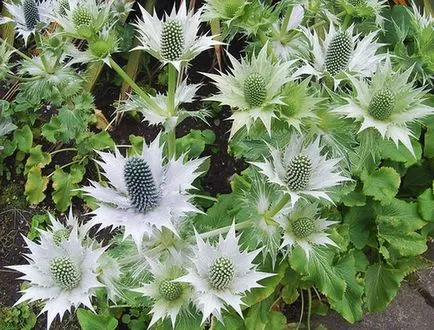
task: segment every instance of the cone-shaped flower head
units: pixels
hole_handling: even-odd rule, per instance
[[[104,175],[108,180],[109,186],[105,187],[98,183],[91,181],[91,186],[82,188],[87,194],[97,199],[99,207],[91,213],[95,216],[88,222],[89,226],[100,224],[100,229],[107,227],[123,227],[125,237],[132,236],[138,248],[141,247],[144,236],[152,236],[154,228],[160,230],[165,227],[176,233],[181,220],[188,212],[200,212],[189,202],[191,198],[186,191],[193,188],[192,181],[201,174],[196,171],[203,161],[202,159],[183,162],[183,156],[177,159],[164,159],[158,136],[149,146],[145,145],[140,156],[125,157],[116,149],[114,154],[110,153],[99,152],[102,161],[96,161],[104,169]]]
[[[332,79],[334,88],[337,88],[341,80],[346,79],[348,75],[362,77],[371,77],[377,67],[377,65],[385,59],[386,54],[376,54],[378,50],[384,44],[377,43],[375,39],[378,32],[372,32],[362,38],[358,35],[353,35],[353,26],[345,30],[336,30],[333,24],[330,24],[330,28],[323,41],[320,39],[316,31],[311,32],[310,30],[304,28],[304,34],[308,40],[309,47],[306,52],[308,55],[304,60],[305,64],[294,73],[294,76],[309,75],[314,75],[320,78]]]
[[[266,176],[269,182],[276,184],[281,187],[282,191],[291,195],[291,202],[293,206],[302,195],[308,195],[317,198],[322,198],[332,202],[327,193],[328,189],[337,185],[344,181],[350,180],[340,174],[339,159],[327,159],[326,155],[322,155],[322,149],[319,136],[314,142],[305,146],[302,138],[294,134],[283,151],[270,146],[271,160],[264,158],[264,163],[254,162],[252,164],[260,168],[261,172]]]
[[[91,299],[95,294],[96,289],[104,285],[97,280],[100,256],[104,253],[104,248],[96,248],[89,238],[84,239],[79,238],[77,225],[75,225],[68,236],[63,237],[58,241],[54,241],[55,234],[51,232],[40,230],[40,244],[31,241],[24,237],[27,247],[31,252],[25,255],[29,263],[25,265],[10,266],[25,275],[20,278],[29,282],[29,287],[23,290],[23,295],[16,304],[27,301],[42,301],[44,305],[42,312],[47,311],[47,328],[50,328],[51,323],[58,314],[61,320],[65,312],[83,305],[93,310]]]
[[[282,86],[290,80],[290,69],[294,61],[289,61],[273,63],[271,58],[267,57],[267,44],[261,50],[257,56],[254,53],[250,59],[241,59],[241,63],[228,53],[232,68],[228,74],[204,74],[214,81],[220,93],[207,99],[232,107],[233,115],[229,118],[233,120],[230,136],[232,138],[236,132],[245,126],[249,129],[255,120],[259,118],[266,128],[269,133],[271,133],[271,119],[277,115],[273,114],[277,104],[282,104],[281,95]]]
[[[5,3],[5,6],[11,16],[12,17],[0,17],[0,24],[11,22],[14,22],[16,31],[19,36],[23,37],[25,45],[27,45],[29,36],[35,33],[35,29],[38,23],[46,26],[50,21],[49,13],[51,12],[52,0],[20,0],[18,3],[11,1]]]
[[[262,287],[257,282],[265,278],[274,275],[267,273],[256,271],[256,266],[251,262],[259,253],[261,249],[250,252],[240,252],[239,239],[235,234],[235,228],[233,225],[227,234],[225,240],[221,237],[216,245],[204,242],[200,235],[196,233],[197,246],[191,259],[194,266],[188,269],[188,274],[177,279],[177,281],[190,283],[194,291],[194,303],[203,315],[202,323],[212,314],[222,322],[221,310],[224,309],[226,304],[230,306],[242,316],[241,308],[242,298],[245,292],[257,287]]]
[[[139,36],[140,46],[136,48],[144,50],[156,58],[164,64],[171,63],[178,71],[183,63],[187,63],[203,51],[213,46],[221,43],[213,39],[213,37],[208,35],[198,36],[200,22],[201,20],[201,9],[194,14],[191,12],[187,12],[186,2],[183,2],[176,12],[175,4],[170,15],[166,14],[163,21],[158,18],[155,12],[152,17],[143,7],[139,5],[142,16],[142,20],[139,19],[135,25]]]
[[[414,153],[410,138],[414,136],[407,124],[434,113],[434,108],[424,104],[426,91],[423,87],[415,88],[412,81],[409,81],[412,72],[411,68],[402,73],[393,71],[389,57],[384,65],[380,66],[373,77],[370,83],[362,79],[350,78],[354,87],[356,95],[346,98],[347,103],[334,109],[333,112],[341,114],[348,118],[352,118],[361,123],[359,132],[371,127],[377,130],[383,138],[392,139],[397,146],[401,141],[410,152]]]
[[[325,232],[329,226],[333,225],[335,222],[320,218],[318,215],[319,210],[317,203],[313,204],[300,201],[295,206],[282,209],[275,217],[275,219],[280,225],[283,232],[283,240],[280,248],[288,247],[286,253],[289,253],[294,246],[297,245],[303,249],[308,258],[313,245],[325,245],[327,244],[337,246],[328,236],[330,235]]]

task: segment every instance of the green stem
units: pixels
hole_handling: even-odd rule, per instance
[[[56,150],[50,153],[51,157],[52,156],[58,153],[68,151],[75,151],[78,149],[74,148],[65,148],[57,150]]]
[[[300,293],[301,301],[301,309],[299,321],[296,329],[298,330],[300,326],[303,319],[304,309],[304,297],[302,289]]]
[[[80,160],[76,160],[66,164],[59,167],[54,171],[50,173],[47,177],[48,178],[49,178],[54,175],[56,170],[58,169],[62,169],[77,163],[79,164],[83,162],[88,156],[87,155],[85,156],[81,159]]]
[[[176,157],[176,135],[175,128],[171,129],[172,130],[167,131],[167,139],[168,153],[168,157],[171,159]]]
[[[319,22],[318,22],[310,26],[311,29],[314,29],[323,25],[327,23],[329,21],[324,20]],[[345,13],[347,12],[343,11],[339,13],[335,16],[337,17],[338,17],[338,18],[343,16],[347,14]]]
[[[217,202],[218,200],[217,198],[209,196],[201,195],[190,195],[194,198],[199,198],[212,201]]]
[[[145,100],[151,107],[156,109],[157,110],[161,113],[165,113],[164,109],[160,108],[156,102],[144,91],[136,84],[120,66],[110,57],[109,62],[110,60],[110,65],[125,82],[130,85],[130,86],[134,91],[134,92]]]
[[[312,297],[311,290],[309,287],[308,292],[308,307],[307,324],[307,330],[310,330],[311,328],[311,315],[312,301]]]
[[[290,199],[290,195],[286,194],[279,200],[279,201],[273,209],[269,212],[268,216],[273,217],[288,203]]]
[[[202,239],[204,239],[226,233],[231,229],[232,225],[228,225],[230,226],[227,226],[220,228],[207,232],[203,233],[199,235]],[[235,224],[235,230],[238,230],[247,228],[252,225],[253,221],[252,220],[248,220],[237,224]]]
[[[344,19],[344,21],[342,25],[343,30],[346,30],[347,29],[351,19],[351,15],[347,14]]]
[[[292,9],[289,5],[286,11],[284,18],[281,25],[280,35],[283,36],[286,34],[287,30],[288,23],[292,12]]]
[[[177,81],[177,77],[178,73],[176,69],[173,65],[169,63],[168,72],[168,110],[171,115],[175,115],[175,110],[176,112],[175,105],[175,98]]]

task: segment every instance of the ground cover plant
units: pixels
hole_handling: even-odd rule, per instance
[[[323,1],[211,0],[199,1],[57,0],[6,0],[1,12],[0,75],[0,169],[2,214],[10,214],[1,225],[2,265],[8,277],[2,281],[11,304],[0,309],[0,329],[62,328],[103,329],[272,329],[311,328],[311,315],[333,309],[351,324],[363,319],[364,313],[384,310],[395,297],[403,280],[414,271],[433,266],[423,255],[434,230],[434,98],[432,93],[434,68],[434,22],[429,2],[353,0]],[[17,277],[22,280],[18,292],[11,282]]]

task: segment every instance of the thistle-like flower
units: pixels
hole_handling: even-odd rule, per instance
[[[58,8],[51,15],[52,19],[62,27],[62,31],[59,33],[64,33],[74,38],[81,39],[90,39],[95,36],[106,26],[110,25],[111,21],[111,7],[114,0],[105,0],[101,1],[93,0],[63,0],[58,3]]]
[[[368,18],[374,18],[376,26],[383,26],[384,19],[381,14],[382,10],[388,6],[387,1],[383,0],[340,0],[339,4],[345,11],[349,15],[353,17],[357,17],[365,19]]]
[[[49,14],[52,9],[52,0],[20,0],[19,3],[9,2],[5,3],[5,6],[11,17],[0,17],[0,24],[11,22],[15,23],[15,27],[17,34],[23,38],[25,44],[26,46],[30,35],[34,34],[37,24],[47,25],[51,21]]]
[[[355,96],[346,98],[347,104],[338,107],[332,111],[341,114],[348,118],[352,118],[361,123],[359,132],[371,127],[377,130],[383,138],[392,139],[397,146],[401,141],[409,151],[414,155],[414,151],[409,137],[415,137],[406,124],[434,113],[434,108],[424,104],[424,95],[428,92],[423,87],[415,88],[412,81],[408,82],[413,68],[411,68],[402,73],[393,71],[389,57],[384,64],[380,66],[370,82],[360,79],[350,78],[356,92]]]
[[[252,263],[255,257],[260,253],[260,249],[250,252],[240,252],[239,239],[235,234],[235,226],[232,226],[224,239],[220,236],[219,242],[215,245],[204,242],[200,235],[196,233],[197,246],[192,259],[193,267],[188,269],[188,274],[177,279],[176,281],[190,283],[194,291],[194,302],[197,307],[203,314],[202,323],[212,314],[219,320],[222,321],[221,309],[225,309],[226,304],[232,307],[242,317],[241,307],[243,294],[253,288],[262,287],[257,282],[274,274],[260,272],[256,270],[256,265]]]
[[[298,202],[295,206],[282,209],[275,217],[276,222],[278,222],[282,229],[283,233],[283,240],[280,248],[288,247],[286,253],[289,253],[294,246],[299,245],[304,251],[308,259],[313,245],[330,245],[337,246],[335,242],[329,238],[329,234],[325,232],[328,227],[336,223],[319,217],[318,214],[319,211],[317,203],[314,204],[302,202]]]
[[[280,150],[270,146],[271,161],[264,157],[264,163],[256,162],[251,163],[261,169],[261,172],[267,177],[269,182],[279,185],[283,192],[289,194],[291,198],[291,204],[294,205],[300,197],[308,195],[317,198],[322,198],[332,202],[326,190],[350,179],[345,177],[340,174],[340,169],[338,165],[340,159],[327,159],[326,155],[321,155],[322,149],[319,137],[309,145],[305,146],[302,138],[296,135],[293,135],[284,150]]]
[[[142,20],[139,19],[135,25],[138,33],[141,45],[134,49],[142,49],[149,53],[164,64],[170,63],[179,71],[182,64],[190,61],[203,51],[213,46],[221,43],[213,39],[213,37],[206,35],[198,36],[199,27],[201,19],[201,8],[194,15],[191,11],[187,13],[186,2],[184,1],[180,6],[178,11],[176,11],[175,4],[170,15],[165,15],[164,21],[159,20],[155,12],[152,17],[144,8],[139,5],[142,15]]]
[[[215,19],[221,20],[225,23],[229,25],[232,21],[243,14],[244,8],[249,2],[245,0],[206,0],[203,8],[203,12],[202,19],[205,21],[211,21]]]
[[[371,32],[361,40],[358,35],[353,35],[353,26],[344,31],[335,29],[334,25],[330,23],[330,28],[324,40],[320,39],[317,32],[304,29],[304,34],[308,40],[309,48],[307,49],[308,55],[303,59],[305,64],[298,69],[293,76],[310,75],[314,75],[320,78],[332,79],[334,88],[337,88],[341,80],[346,79],[348,75],[362,77],[371,77],[380,62],[386,58],[386,54],[376,54],[378,49],[384,45],[375,41],[378,32]]]
[[[149,327],[152,327],[158,320],[170,317],[173,328],[175,328],[176,319],[179,314],[187,311],[191,300],[192,294],[191,288],[188,284],[175,281],[172,281],[186,274],[184,260],[175,250],[164,262],[147,259],[149,269],[152,275],[152,281],[143,285],[142,287],[132,290],[141,293],[145,296],[152,298],[153,302],[153,306],[151,310],[152,318]]]
[[[207,110],[187,111],[179,108],[182,103],[190,103],[194,101],[196,93],[200,86],[199,84],[193,84],[187,85],[187,81],[185,79],[176,89],[174,101],[174,108],[177,110],[173,113],[168,110],[168,98],[166,94],[157,93],[156,97],[150,96],[153,103],[150,103],[139,95],[135,94],[130,95],[129,99],[121,103],[118,109],[119,112],[134,111],[138,111],[142,113],[143,117],[143,121],[147,121],[151,125],[157,125],[161,124],[168,130],[172,130],[182,121],[187,117],[196,117],[205,120],[208,114]]]
[[[25,256],[30,264],[12,266],[8,267],[25,274],[20,278],[29,282],[29,287],[23,290],[23,296],[15,303],[18,304],[27,301],[41,301],[45,304],[41,313],[47,311],[47,328],[50,328],[51,323],[58,314],[61,320],[65,312],[83,305],[93,310],[91,299],[95,294],[96,289],[104,285],[97,280],[97,270],[100,258],[104,252],[104,248],[95,248],[89,244],[85,244],[79,237],[77,227],[74,227],[68,236],[63,237],[58,244],[54,243],[51,233],[40,230],[40,245],[24,237],[27,247],[31,252]]]
[[[92,212],[93,218],[88,222],[88,226],[100,225],[100,229],[112,226],[112,229],[119,227],[124,227],[124,238],[131,235],[139,251],[144,237],[152,235],[154,227],[160,230],[165,227],[176,233],[182,217],[189,212],[201,212],[190,203],[191,196],[186,191],[193,188],[192,182],[201,174],[197,171],[204,159],[197,159],[183,163],[183,156],[177,159],[168,159],[164,165],[163,151],[159,144],[159,135],[149,146],[144,145],[141,156],[125,157],[116,149],[114,153],[98,152],[102,160],[97,162],[104,171],[104,176],[109,180],[109,186],[105,187],[91,180],[91,186],[82,188],[87,194],[97,199],[99,207]]]
[[[290,73],[290,68],[295,61],[276,62],[274,65],[271,59],[267,56],[267,44],[261,50],[257,56],[253,55],[251,59],[242,59],[241,63],[228,53],[232,68],[229,74],[204,74],[214,81],[220,92],[219,94],[209,97],[208,100],[217,101],[224,105],[228,105],[233,109],[233,113],[230,118],[233,122],[230,134],[230,139],[234,136],[236,132],[244,126],[249,130],[252,124],[259,118],[262,122],[269,133],[271,134],[271,121],[275,114],[276,105],[283,104],[281,97],[281,90],[284,84],[291,80]]]
[[[11,71],[13,64],[10,63],[10,58],[13,52],[14,51],[10,50],[5,41],[0,43],[0,81],[4,79],[5,75],[13,73]]]

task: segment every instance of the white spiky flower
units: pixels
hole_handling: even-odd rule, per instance
[[[138,38],[141,45],[135,48],[144,50],[153,56],[164,64],[170,63],[179,71],[182,64],[189,62],[199,54],[214,45],[221,44],[219,41],[213,40],[213,36],[204,35],[198,36],[202,10],[200,8],[196,13],[188,12],[185,0],[180,6],[178,11],[176,11],[175,3],[170,15],[165,14],[165,18],[162,22],[155,13],[151,16],[143,7],[139,5],[142,15],[142,20],[139,19],[135,25],[139,34]]]
[[[383,61],[387,55],[383,53],[377,54],[378,49],[384,45],[376,41],[378,31],[371,32],[360,40],[360,34],[353,35],[353,25],[346,30],[336,29],[334,24],[330,24],[329,30],[326,34],[325,39],[321,40],[317,32],[304,29],[304,34],[308,40],[309,46],[307,50],[307,55],[303,58],[304,64],[294,74],[294,76],[309,75],[313,75],[319,78],[331,79],[333,82],[333,88],[336,89],[341,81],[347,78],[348,75],[360,77],[371,77],[375,71],[379,63]]]
[[[152,235],[154,227],[160,230],[165,227],[176,233],[181,220],[188,212],[200,212],[190,201],[191,197],[186,191],[194,188],[191,183],[202,173],[196,172],[204,159],[199,159],[183,162],[184,155],[177,159],[163,159],[163,149],[159,145],[159,135],[148,147],[145,143],[141,155],[130,157],[125,157],[116,149],[114,154],[106,152],[98,152],[102,160],[97,162],[104,171],[104,175],[108,180],[109,186],[105,187],[91,180],[91,186],[82,188],[87,194],[97,199],[99,207],[92,212],[93,218],[88,222],[88,226],[100,225],[100,229],[111,226],[113,228],[120,227],[124,228],[124,238],[131,236],[139,249],[145,236]]]
[[[18,3],[10,1],[5,3],[5,6],[11,17],[0,17],[0,25],[10,22],[15,23],[15,27],[17,34],[23,38],[25,44],[26,46],[30,35],[35,33],[36,26],[40,23],[43,25],[49,24],[51,20],[49,14],[52,9],[52,0],[20,0]]]
[[[290,33],[297,30],[300,26],[303,20],[305,12],[303,6],[298,4],[291,8],[291,13],[287,21],[284,19],[282,19],[277,22],[273,24],[271,32],[272,34],[272,40],[271,45],[275,54],[279,58],[286,59],[290,58],[295,49],[299,46],[299,42],[298,38],[293,38],[294,36]],[[286,26],[282,27],[284,23]]]
[[[68,237],[63,238],[58,245],[51,240],[52,235],[44,231],[40,230],[40,244],[31,241],[23,236],[30,253],[25,254],[28,264],[8,267],[25,274],[20,278],[29,282],[29,287],[23,290],[23,296],[15,303],[42,301],[44,305],[41,313],[47,312],[47,328],[50,328],[51,323],[57,315],[62,319],[65,312],[83,305],[94,311],[91,300],[95,293],[96,289],[104,285],[97,280],[99,260],[105,249],[92,246],[94,244],[85,244],[79,237],[77,227],[73,227]]]
[[[356,95],[351,97],[346,98],[347,104],[338,107],[332,111],[341,114],[348,118],[352,118],[361,123],[359,132],[371,127],[377,130],[383,138],[387,138],[393,140],[398,147],[400,141],[414,156],[414,151],[411,142],[410,137],[415,137],[407,124],[434,113],[434,108],[423,103],[425,100],[424,96],[428,91],[423,87],[415,88],[413,81],[409,81],[413,67],[403,72],[394,72],[389,57],[384,65],[380,66],[375,74],[372,78],[370,84],[366,80],[351,78],[351,81],[354,87]]]
[[[235,234],[235,226],[232,225],[224,240],[221,235],[217,245],[211,245],[208,241],[206,244],[197,232],[196,235],[197,244],[192,259],[193,267],[188,269],[188,274],[177,279],[177,281],[190,283],[194,291],[194,302],[197,307],[203,314],[202,323],[211,315],[215,316],[218,320],[222,321],[221,310],[225,309],[225,305],[229,305],[242,317],[241,305],[243,304],[242,299],[245,293],[253,288],[262,287],[257,282],[274,274],[261,272],[256,270],[256,265],[252,263],[255,257],[260,253],[260,249],[250,252],[244,251],[240,253],[239,238]]]
[[[388,7],[388,4],[386,0],[340,0],[339,2],[340,6],[344,9],[347,14],[353,17],[368,18],[374,18],[376,26],[383,26],[384,19],[381,14],[384,9]]]
[[[2,41],[4,42],[0,42],[0,80],[3,80],[6,75],[8,74],[12,74],[11,68],[14,66],[11,62],[10,64],[10,59],[14,51],[10,50],[8,46],[7,45],[6,41]]]
[[[289,142],[283,150],[277,149],[270,145],[269,147],[271,156],[270,161],[264,156],[264,163],[256,162],[252,162],[253,165],[257,166],[266,177],[270,183],[274,183],[281,187],[282,191],[290,195],[292,205],[294,205],[301,196],[311,196],[315,198],[322,198],[332,202],[328,194],[328,189],[338,185],[344,181],[351,180],[341,175],[339,165],[340,159],[331,158],[327,159],[327,155],[321,155],[323,147],[320,146],[320,137],[317,137],[315,141],[305,146],[304,141],[300,136],[294,134],[290,138]]]
[[[326,232],[326,229],[337,222],[329,221],[318,216],[319,211],[317,202],[314,204],[302,202],[298,202],[294,207],[288,207],[281,210],[275,217],[276,222],[278,222],[283,232],[283,240],[280,246],[282,249],[286,247],[287,249],[286,253],[290,253],[291,249],[295,246],[299,246],[303,249],[308,259],[312,250],[312,246],[317,245],[327,245],[337,246],[335,242],[329,238],[329,233]]]
[[[170,318],[173,328],[175,328],[176,319],[179,314],[187,311],[191,300],[192,294],[191,288],[188,284],[175,281],[172,281],[186,274],[185,265],[185,261],[179,253],[173,250],[164,262],[147,258],[148,268],[152,276],[151,282],[143,284],[142,287],[131,290],[143,294],[144,296],[149,297],[153,300],[153,306],[150,312],[153,316],[148,327],[152,327],[158,320],[163,320],[168,317]]]
[[[196,93],[200,86],[200,84],[187,84],[186,78],[176,89],[174,101],[174,108],[177,110],[173,112],[169,111],[168,100],[167,94],[156,93],[156,96],[150,96],[153,104],[136,94],[131,94],[128,99],[120,104],[118,111],[122,112],[131,111],[138,111],[142,113],[143,117],[143,121],[147,121],[151,125],[157,125],[161,124],[168,130],[172,130],[183,120],[188,117],[196,117],[205,120],[209,113],[205,110],[189,111],[180,108],[181,104],[186,103],[190,103],[194,101]]]
[[[95,36],[106,26],[110,25],[111,21],[111,12],[113,0],[105,0],[101,1],[95,0],[64,0],[58,2],[58,6],[57,10],[54,10],[51,15],[52,19],[60,25],[62,29],[59,33],[63,33],[74,38],[81,39],[90,39]]]
[[[249,4],[249,2],[245,0],[206,0],[203,8],[203,12],[202,19],[205,21],[211,21],[215,19],[222,20],[224,23],[229,24],[235,19],[243,14],[245,6]]]
[[[244,125],[249,130],[252,124],[259,118],[267,130],[271,135],[271,122],[272,118],[276,117],[275,113],[276,105],[283,104],[281,97],[281,90],[284,84],[291,80],[290,71],[291,66],[296,61],[287,61],[274,63],[267,55],[267,51],[268,45],[266,44],[261,50],[257,56],[253,54],[250,60],[246,59],[236,60],[232,55],[228,54],[232,67],[229,74],[204,74],[214,81],[220,93],[210,97],[206,100],[216,101],[223,105],[227,105],[231,107],[233,111],[232,117],[228,118],[233,120],[230,136],[231,139]]]

